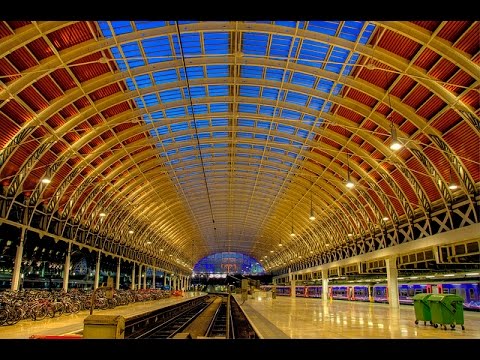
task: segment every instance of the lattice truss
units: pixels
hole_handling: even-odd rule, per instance
[[[325,262],[369,252],[478,222],[479,156],[479,21],[371,22],[366,21],[182,22],[168,21],[30,22],[7,21],[0,23],[0,136],[1,222],[14,223],[120,255],[189,271],[200,258],[219,252],[239,252],[260,260],[267,270],[282,270],[287,266]],[[397,151],[390,150],[394,132],[404,147]],[[348,178],[356,184],[351,190],[345,186]],[[40,181],[48,175],[50,183]]]

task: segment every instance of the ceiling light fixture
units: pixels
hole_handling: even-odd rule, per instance
[[[51,171],[49,167],[46,172],[41,180],[41,181],[43,184],[47,184],[51,183]]]
[[[315,219],[315,217],[313,209],[313,194],[311,189],[310,194],[310,201],[311,199],[310,203],[311,207],[310,205],[310,214],[309,219],[312,221],[316,220]],[[313,184],[312,182],[312,186],[313,188]]]
[[[458,185],[453,181],[452,171],[452,167],[450,167],[449,176],[449,183],[448,187],[450,190],[454,190],[458,189]]]
[[[355,186],[355,184],[351,181],[350,176],[349,158],[349,156],[351,155],[347,154],[347,178],[346,187],[350,189],[354,188]]]
[[[400,150],[403,146],[399,141],[397,137],[396,128],[394,127],[393,120],[391,123],[391,132],[392,140],[390,144],[390,149],[394,151]]]
[[[105,217],[106,215],[106,213],[102,212],[98,215],[101,217]]]

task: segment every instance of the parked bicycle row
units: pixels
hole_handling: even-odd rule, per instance
[[[15,324],[19,321],[29,319],[35,321],[41,320],[47,317],[53,317],[77,313],[82,310],[90,309],[92,305],[93,290],[73,289],[67,292],[61,291],[32,290],[12,291],[5,291],[0,293],[0,325],[11,325]],[[148,301],[161,299],[176,295],[167,290],[156,289],[122,290],[113,290],[113,297],[108,298],[105,289],[97,289],[95,293],[93,308],[101,310],[115,308],[116,306],[127,305],[131,303]]]

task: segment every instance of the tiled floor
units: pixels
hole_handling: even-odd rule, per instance
[[[240,295],[234,295],[254,327],[261,339],[283,339],[287,338],[296,339],[480,339],[480,312],[464,311],[465,331],[459,324],[452,330],[449,325],[445,331],[439,327],[435,328],[427,323],[426,327],[422,321],[416,326],[414,307],[410,305],[402,305],[396,310],[385,304],[336,300],[324,302],[320,299],[310,298],[295,298],[279,296],[272,300],[270,293],[259,291],[242,303]]]

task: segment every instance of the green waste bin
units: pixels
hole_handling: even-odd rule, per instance
[[[424,326],[428,320],[432,326],[432,322],[430,305],[428,301],[432,294],[430,293],[420,293],[413,296],[413,301],[416,319],[414,324],[418,324],[419,321],[424,321]]]
[[[461,296],[450,294],[436,294],[431,296],[428,299],[430,305],[432,322],[434,327],[442,326],[446,330],[448,324],[453,330],[456,324],[462,325],[462,330],[465,330],[464,323],[463,304],[464,300]]]

